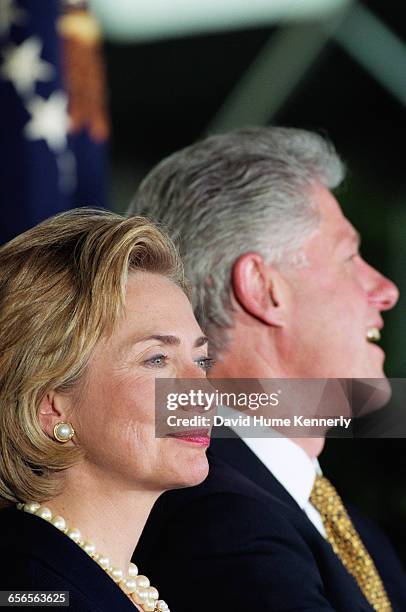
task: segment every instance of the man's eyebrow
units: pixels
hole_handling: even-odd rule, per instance
[[[361,244],[361,237],[360,233],[356,230],[354,228],[351,239],[356,243],[359,248]]]
[[[337,245],[337,247],[340,242],[348,242],[355,243],[359,249],[361,242],[361,236],[359,232],[354,228],[350,228],[352,229],[349,231],[344,231],[339,235]]]

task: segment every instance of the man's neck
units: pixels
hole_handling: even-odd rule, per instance
[[[276,378],[288,378],[287,374],[279,372],[270,366],[268,361],[262,358],[257,354],[255,358],[251,359],[245,354],[243,359],[229,352],[225,357],[220,358],[209,374],[212,379],[249,378],[267,379]],[[303,449],[307,453],[310,458],[317,458],[323,450],[325,442],[324,437],[305,437],[301,438],[291,438],[291,440]]]
[[[312,459],[318,458],[322,451],[324,447],[325,442],[325,438],[321,437],[308,437],[304,438],[291,438],[291,440],[302,448],[308,455]]]

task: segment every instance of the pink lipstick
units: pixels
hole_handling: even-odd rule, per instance
[[[210,442],[210,436],[208,430],[185,430],[170,434],[169,433],[169,437],[172,437],[182,441],[201,446],[209,446]]]

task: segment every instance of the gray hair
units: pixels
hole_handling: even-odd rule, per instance
[[[177,244],[184,261],[186,273],[193,286],[193,303],[197,319],[208,335],[216,352],[222,352],[227,344],[227,330],[233,326],[231,275],[233,264],[241,254],[251,251],[259,252],[266,262],[274,265],[291,264],[300,259],[300,249],[303,243],[318,227],[319,213],[312,202],[311,187],[318,182],[330,189],[336,188],[344,177],[344,168],[332,144],[318,134],[293,128],[270,127],[266,128],[244,128],[225,134],[211,136],[168,157],[158,164],[141,183],[130,206],[128,214],[144,215],[164,225]]]

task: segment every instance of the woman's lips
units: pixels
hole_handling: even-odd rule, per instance
[[[210,442],[210,436],[208,430],[183,430],[175,433],[169,434],[168,438],[169,437],[175,438],[179,440],[198,445],[203,446],[209,446]]]

